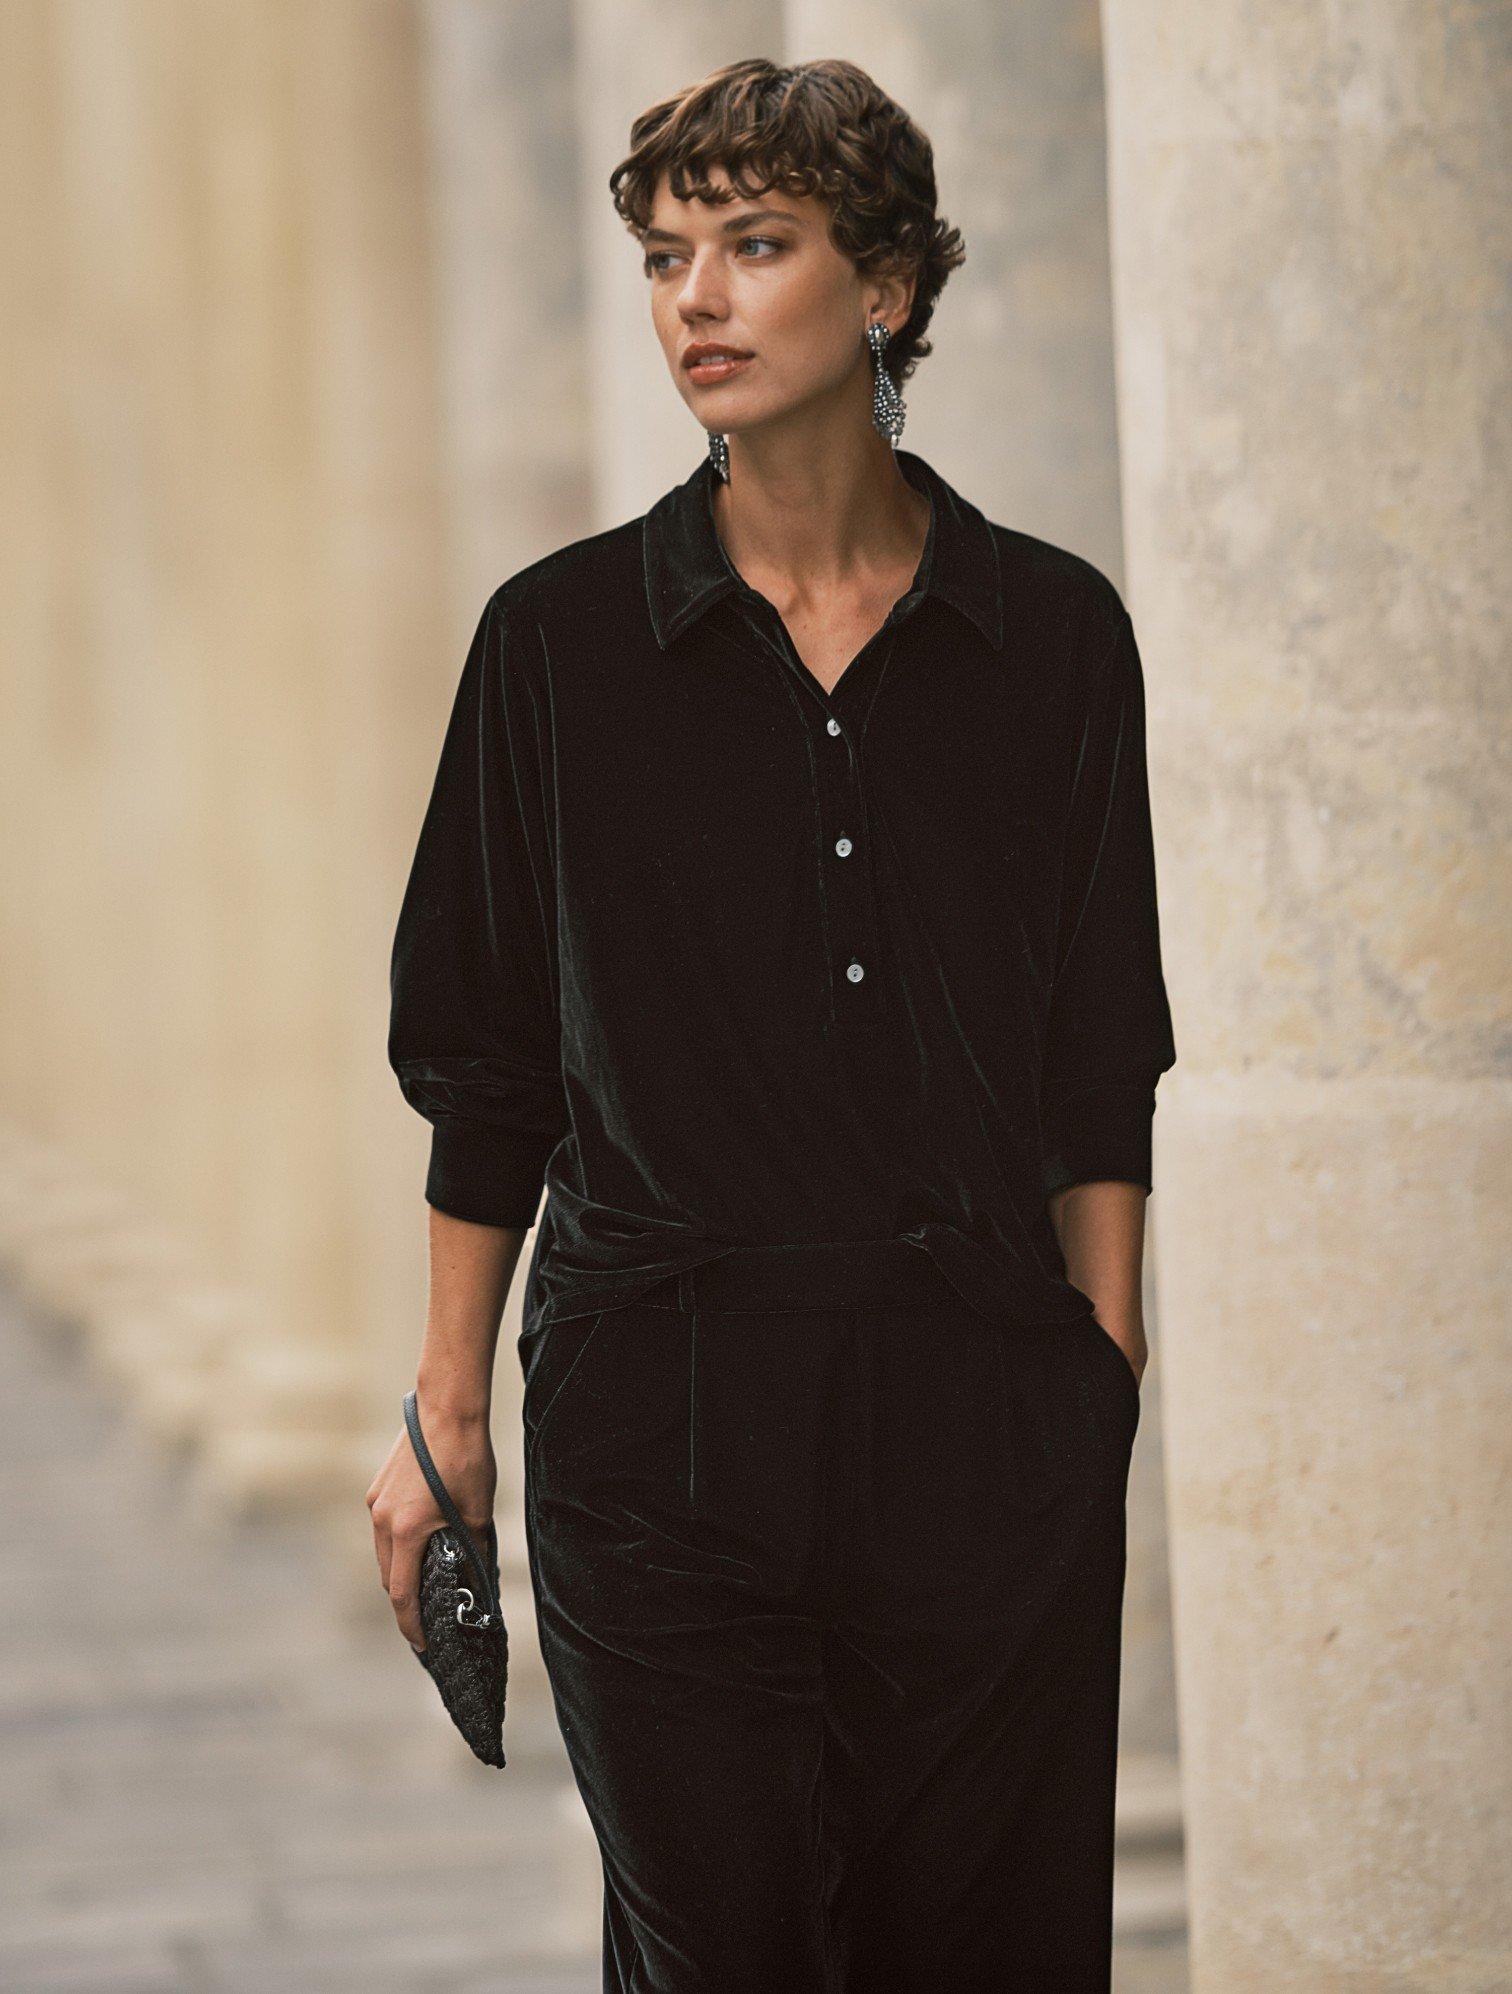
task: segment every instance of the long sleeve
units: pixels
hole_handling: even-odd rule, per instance
[[[1114,638],[1090,692],[1069,811],[1056,956],[1041,1082],[1041,1122],[1046,1195],[1073,1183],[1115,1179],[1152,1187],[1152,1127],[1157,1080],[1176,1060],[1171,1016],[1162,972],[1154,854],[1147,779],[1144,691],[1139,653],[1129,616],[1119,604]]]
[[[508,607],[497,591],[485,607],[463,666],[397,924],[391,957],[388,1056],[406,1101],[433,1125],[425,1199],[436,1208],[473,1222],[523,1228],[535,1223],[547,1159],[567,1126],[557,1019],[549,807],[543,787],[548,763],[543,691],[532,681],[526,643],[510,631]]]

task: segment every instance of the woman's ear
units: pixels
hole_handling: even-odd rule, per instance
[[[878,276],[875,280],[868,311],[868,318],[880,318],[894,336],[901,331],[912,311],[918,272],[915,266],[900,265]]]

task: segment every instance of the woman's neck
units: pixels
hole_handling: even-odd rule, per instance
[[[838,590],[864,589],[873,578],[912,570],[922,553],[930,515],[929,498],[909,483],[898,464],[892,446],[868,425],[862,438],[849,437],[834,449],[816,449],[811,438],[801,451],[776,439],[731,439],[731,481],[715,488],[714,517],[725,551],[740,574],[763,593],[773,595],[772,581],[783,595],[811,599]]]

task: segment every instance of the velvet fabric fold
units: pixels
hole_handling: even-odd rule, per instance
[[[751,1256],[750,1242],[714,1239],[690,1224],[596,1206],[565,1183],[553,1184],[532,1259],[529,1284],[531,1321],[540,1324],[632,1305],[666,1280],[721,1258]],[[1029,1258],[1006,1263],[948,1222],[927,1221],[895,1234],[886,1244],[903,1243],[929,1256],[952,1293],[992,1322],[1065,1322],[1092,1313],[1092,1300],[1068,1281],[1055,1281]],[[802,1256],[806,1249],[828,1245],[852,1258],[879,1242],[847,1241],[773,1244],[770,1254]]]
[[[726,1312],[723,1258],[692,1274],[693,1306],[648,1301],[563,1323],[527,1340],[525,1530],[540,1641],[568,1754],[603,1857],[603,1988],[617,1994],[819,1994],[820,1989],[1106,1994],[1110,1984],[1126,1481],[1141,1399],[1132,1366],[1095,1319],[1008,1336],[958,1302]],[[869,1281],[853,1252],[839,1289],[820,1282],[808,1302],[891,1293],[891,1280]]]

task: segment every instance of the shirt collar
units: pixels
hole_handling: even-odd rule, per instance
[[[665,493],[643,517],[643,559],[648,605],[658,644],[664,648],[716,601],[747,586],[730,562],[717,533],[712,507],[715,470],[707,456],[684,482]],[[902,473],[932,500],[931,526],[915,583],[918,593],[937,595],[971,619],[995,649],[1001,647],[1003,635],[1002,579],[996,535],[983,513],[953,489],[921,456],[901,449],[896,452]]]

